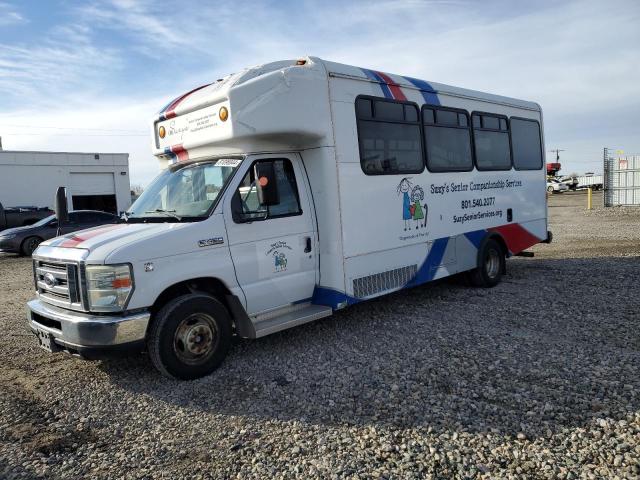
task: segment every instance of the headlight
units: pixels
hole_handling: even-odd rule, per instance
[[[122,264],[120,265],[88,265],[86,268],[86,274],[87,290],[89,310],[97,312],[111,312],[123,310],[133,290],[133,281],[130,264]]]

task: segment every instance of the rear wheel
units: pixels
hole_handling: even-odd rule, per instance
[[[553,193],[554,191],[553,187],[552,186],[548,186],[547,188],[547,192],[549,193]]]
[[[478,267],[469,272],[468,276],[472,285],[479,287],[491,288],[498,284],[501,280],[502,275],[505,268],[505,254],[500,244],[496,241],[490,239],[484,243],[478,256]]]
[[[150,328],[147,343],[149,354],[155,367],[165,376],[185,380],[200,378],[213,372],[222,362],[226,356],[230,347],[232,334],[230,318],[224,306],[214,298],[205,294],[188,294],[172,300],[158,312]]]
[[[42,241],[42,239],[38,237],[33,236],[27,238],[22,242],[21,249],[21,253],[26,256],[31,256],[36,249]]]

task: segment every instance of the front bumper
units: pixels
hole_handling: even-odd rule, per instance
[[[7,240],[0,240],[0,253],[20,253],[20,242],[19,242],[12,238]]]
[[[144,344],[147,328],[150,318],[150,313],[146,311],[127,315],[95,315],[67,310],[45,303],[37,298],[27,303],[27,318],[32,331],[46,332],[51,335],[56,346],[73,353],[86,354],[93,357],[100,353],[119,352],[125,350],[141,348]]]

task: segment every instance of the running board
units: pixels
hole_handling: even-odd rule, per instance
[[[254,324],[255,332],[255,338],[261,337],[283,330],[306,323],[325,317],[332,315],[333,311],[331,307],[320,305],[309,304],[309,305],[301,309],[290,312],[277,317],[266,319],[258,322]]]

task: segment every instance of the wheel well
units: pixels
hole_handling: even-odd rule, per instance
[[[158,297],[150,309],[152,314],[156,313],[167,303],[171,300],[181,295],[198,292],[202,292],[209,293],[217,299],[229,310],[229,305],[227,305],[226,296],[232,294],[223,282],[216,278],[208,277],[201,277],[180,282],[165,289]]]
[[[21,247],[24,246],[25,242],[28,240],[32,238],[36,238],[37,239],[41,242],[43,241],[42,237],[41,237],[37,235],[29,235],[23,239],[21,243]]]
[[[504,239],[500,234],[494,233],[489,236],[489,239],[495,240],[501,247],[502,250],[505,257],[509,257],[509,251],[506,243]]]

